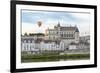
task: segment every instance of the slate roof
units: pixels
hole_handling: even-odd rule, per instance
[[[72,42],[68,45],[78,45],[79,43]]]
[[[44,40],[40,38],[39,38],[35,40],[34,39],[35,43],[39,43]]]
[[[59,44],[61,42],[57,40],[53,41],[54,40],[44,40],[45,43],[50,43],[55,42],[53,43]]]
[[[84,42],[80,41],[79,44],[90,45],[88,42]]]
[[[79,28],[78,30],[77,26],[60,26],[60,24],[59,22],[57,26],[54,26],[54,29],[47,29],[51,31],[58,30],[58,26],[60,29],[60,31],[72,31],[79,32]]]
[[[21,41],[23,42],[30,43],[28,42],[32,43],[34,39],[32,37],[26,38],[25,37],[21,38]]]
[[[87,42],[81,42],[77,43],[73,42],[68,45],[81,45],[79,44],[89,45],[89,43]]]
[[[60,31],[72,31],[79,32],[78,28],[77,27],[73,27],[72,26],[68,27],[60,27]]]

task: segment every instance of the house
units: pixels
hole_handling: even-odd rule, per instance
[[[65,50],[64,45],[65,44],[61,41],[57,40],[58,41],[48,40],[44,40],[39,38],[35,40],[33,39],[35,38],[29,37],[22,37],[21,41],[22,39],[21,45],[22,43],[21,47],[22,45],[22,50],[21,48],[22,52],[35,53],[39,53],[45,51],[64,51]]]
[[[57,41],[47,40],[43,40],[41,43],[41,51],[64,51],[64,43],[58,40]]]
[[[33,37],[26,36],[28,37],[22,37],[21,40],[21,48],[22,46],[21,51],[23,52],[34,53],[32,54],[36,53],[39,53],[39,48],[37,48],[38,44],[37,46],[33,38]]]
[[[83,41],[79,42],[79,44],[78,48],[81,49],[89,49],[90,47],[90,43],[86,42],[81,42]]]
[[[80,42],[86,42],[90,43],[90,35],[85,35],[87,36],[80,36],[79,39]]]
[[[78,43],[73,43],[69,44],[69,50],[76,49],[89,49],[90,48],[90,44],[87,42],[80,42]]]
[[[78,46],[80,44],[76,43],[73,42],[69,44],[69,50],[74,50],[72,49],[76,50],[74,49],[79,49]]]

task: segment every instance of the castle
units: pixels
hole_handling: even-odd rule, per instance
[[[78,43],[79,41],[79,31],[77,27],[78,26],[60,26],[60,24],[59,22],[57,26],[54,26],[54,29],[49,29],[49,27],[46,31],[46,38],[50,40],[56,40],[63,41],[65,45],[66,48],[70,43],[75,42],[73,43]]]
[[[22,36],[21,41],[22,48],[21,46],[22,53],[24,51],[30,52],[28,53],[32,53],[36,54],[34,53],[39,53],[43,51],[60,51],[58,52],[72,49],[80,49],[77,47],[80,47],[79,42],[79,30],[77,26],[61,26],[59,22],[53,29],[46,29],[45,35],[41,34],[35,34],[31,36]],[[84,47],[88,48],[87,46]]]

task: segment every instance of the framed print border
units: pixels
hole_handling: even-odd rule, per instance
[[[10,13],[11,17],[11,20],[10,18],[11,22],[11,26],[10,35],[11,33],[10,38],[11,54],[10,55],[11,59],[10,64],[11,64],[10,68],[11,70],[9,71],[14,72],[22,72],[37,71],[52,70],[70,69],[85,68],[97,67],[97,6],[89,5],[83,5],[73,4],[69,4],[55,3],[40,2],[26,1],[11,1],[11,15]],[[48,67],[33,68],[31,68],[17,69],[16,66],[16,48],[17,50],[16,45],[16,40],[17,42],[16,38],[17,34],[16,36],[16,5],[30,5],[45,6],[60,7],[65,7],[78,8],[93,9],[94,11],[94,49],[95,47],[94,52],[94,64],[80,65],[66,66],[62,66]]]

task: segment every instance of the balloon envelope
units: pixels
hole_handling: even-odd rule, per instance
[[[39,22],[37,23],[40,28],[42,24],[42,22],[41,21],[37,21]]]

